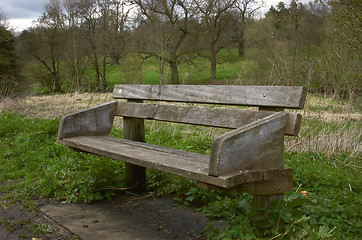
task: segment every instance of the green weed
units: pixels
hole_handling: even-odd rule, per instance
[[[28,231],[36,235],[45,235],[52,234],[54,231],[50,225],[46,224],[34,224],[28,228]]]
[[[30,221],[28,220],[21,220],[11,221],[1,220],[0,218],[0,225],[3,225],[5,227],[6,231],[11,232],[13,232],[17,229],[25,225],[29,224]]]

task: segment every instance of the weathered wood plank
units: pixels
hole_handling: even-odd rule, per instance
[[[169,148],[155,145],[107,136],[85,136],[83,137],[78,137],[62,139],[57,139],[57,142],[79,150],[104,156],[123,161],[135,165],[146,167],[189,178],[224,188],[230,188],[244,183],[244,172],[216,177],[208,175],[208,167],[209,157],[205,155],[179,150]],[[260,173],[265,176],[272,175],[268,172],[275,170],[265,170]],[[248,177],[248,182],[257,181],[258,179]]]
[[[223,104],[272,107],[303,109],[307,92],[304,87],[265,86],[242,86],[220,85],[217,86],[207,85],[137,85],[116,85],[112,94],[113,98],[126,99],[154,100],[161,101],[189,102],[196,103]]]
[[[144,119],[164,121],[199,125],[217,127],[234,129],[273,114],[273,112],[258,112],[250,110],[241,109],[219,108],[198,107],[174,105],[135,103],[119,102],[115,115],[119,116],[140,118]]]
[[[287,123],[287,113],[282,112],[278,112],[261,120],[260,120],[222,135],[215,139],[212,144],[211,149],[209,171],[210,175],[218,176],[245,170],[258,170],[277,169],[283,167],[284,137],[285,127]]]
[[[302,116],[299,114],[288,113],[288,120],[287,124],[285,128],[285,134],[291,136],[298,136],[301,126],[301,124]]]
[[[252,171],[239,175],[235,175],[235,177],[241,177],[248,178],[249,181],[242,182],[234,185],[226,190],[230,191],[242,193],[247,193],[257,195],[271,195],[280,194],[287,191],[291,191],[293,188],[293,170],[290,168],[282,168],[284,169],[279,169],[260,171]],[[204,182],[198,181],[198,185],[203,188],[207,190],[224,190],[226,189],[220,188],[221,187]],[[265,198],[268,199],[268,197]]]
[[[125,169],[126,177],[125,175],[126,185],[128,188],[132,188],[131,191],[135,193],[143,193],[147,191],[146,176],[146,169],[145,167],[126,162],[125,165]],[[144,119],[142,119],[131,117],[124,117],[123,121],[124,137],[126,139],[133,141],[145,142],[145,132]]]
[[[92,153],[105,156],[127,162],[133,164],[166,172],[186,177],[193,178],[198,175],[208,176],[208,156],[169,148],[162,147],[155,145],[107,136],[88,136],[84,137],[79,137],[63,139],[58,139],[59,142],[68,146]]]
[[[65,116],[60,120],[59,132],[58,134],[59,138],[65,138],[84,135],[107,135],[111,130],[116,109],[117,105],[117,100],[112,102],[108,103],[79,112]]]
[[[275,112],[265,111],[256,111],[241,109],[219,108],[198,107],[190,106],[169,105],[159,104],[135,103],[123,102],[119,102],[117,108],[115,115],[117,116],[132,117],[144,119],[181,123],[206,126],[235,129],[256,121],[271,115]],[[290,121],[288,121],[285,133],[286,135],[297,136],[300,126],[300,119],[297,114],[292,113],[288,113]]]
[[[278,175],[276,175],[271,179],[265,180],[246,183],[243,184],[232,189],[232,191],[243,193],[247,193],[255,195],[272,195],[281,194],[285,192],[291,191],[293,188],[293,170],[289,168],[287,169],[281,169],[280,171],[274,172]]]

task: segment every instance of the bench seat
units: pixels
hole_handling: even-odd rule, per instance
[[[80,136],[61,139],[58,139],[57,142],[82,151],[104,156],[141,166],[181,176],[192,179],[218,187],[225,188],[231,188],[239,185],[245,182],[251,182],[263,180],[267,180],[279,172],[281,170],[247,171],[216,177],[209,175],[208,171],[209,167],[209,156],[207,155],[169,148],[146,143],[133,141],[110,136]],[[287,168],[282,170],[291,174],[291,169]]]

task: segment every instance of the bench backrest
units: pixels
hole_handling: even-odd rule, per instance
[[[303,109],[307,92],[304,87],[274,86],[251,86],[217,85],[116,85],[113,92],[112,97],[118,99],[148,100],[193,103],[218,104],[261,107],[274,108],[280,108]]]
[[[231,86],[209,85],[165,85],[161,86],[153,85],[116,85],[113,92],[112,97],[118,99],[126,99],[130,102],[125,102],[119,103],[115,115],[127,117],[191,124],[234,129],[272,114],[268,111],[279,111],[284,108],[297,109],[303,109],[307,92],[304,87],[254,86]],[[246,106],[255,106],[262,110],[269,110],[259,112],[228,108],[172,105],[141,103],[144,100],[192,103],[212,104]],[[285,134],[289,135],[297,135],[299,125]]]
[[[125,102],[119,102],[115,114],[129,119],[126,124],[132,124],[133,127],[127,129],[143,128],[143,122],[129,121],[131,119],[146,119],[218,127],[236,129],[232,132],[226,134],[215,139],[211,147],[209,175],[218,176],[241,170],[256,169],[262,165],[267,169],[282,168],[284,147],[283,135],[297,136],[300,128],[301,116],[297,114],[278,113],[284,109],[303,109],[307,92],[304,87],[264,86],[184,85],[116,85],[112,94],[113,98],[129,100]],[[208,104],[211,106],[195,106],[191,104],[161,104],[143,103],[143,101],[158,101],[192,103]],[[253,106],[262,111],[255,111],[237,108],[223,108],[218,105]],[[132,131],[124,135],[129,139],[142,141],[145,136],[131,137],[140,133]],[[247,159],[255,159],[250,163]]]

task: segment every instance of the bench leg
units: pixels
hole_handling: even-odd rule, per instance
[[[274,201],[278,200],[282,200],[284,196],[284,195],[282,192],[281,194],[269,195],[253,195],[253,203],[254,207],[258,208],[267,209],[271,206]]]
[[[136,165],[128,163],[125,163],[126,181],[126,185],[130,190],[130,192],[137,193],[137,194],[144,193],[147,191],[146,182],[146,169],[147,168]]]
[[[146,181],[146,168],[136,165],[128,163],[125,163],[126,180],[126,184],[127,188],[130,188],[130,191],[138,194],[147,192]],[[136,141],[145,142],[145,133],[144,120],[135,118],[124,117],[123,120],[124,134],[124,138],[129,140]]]

